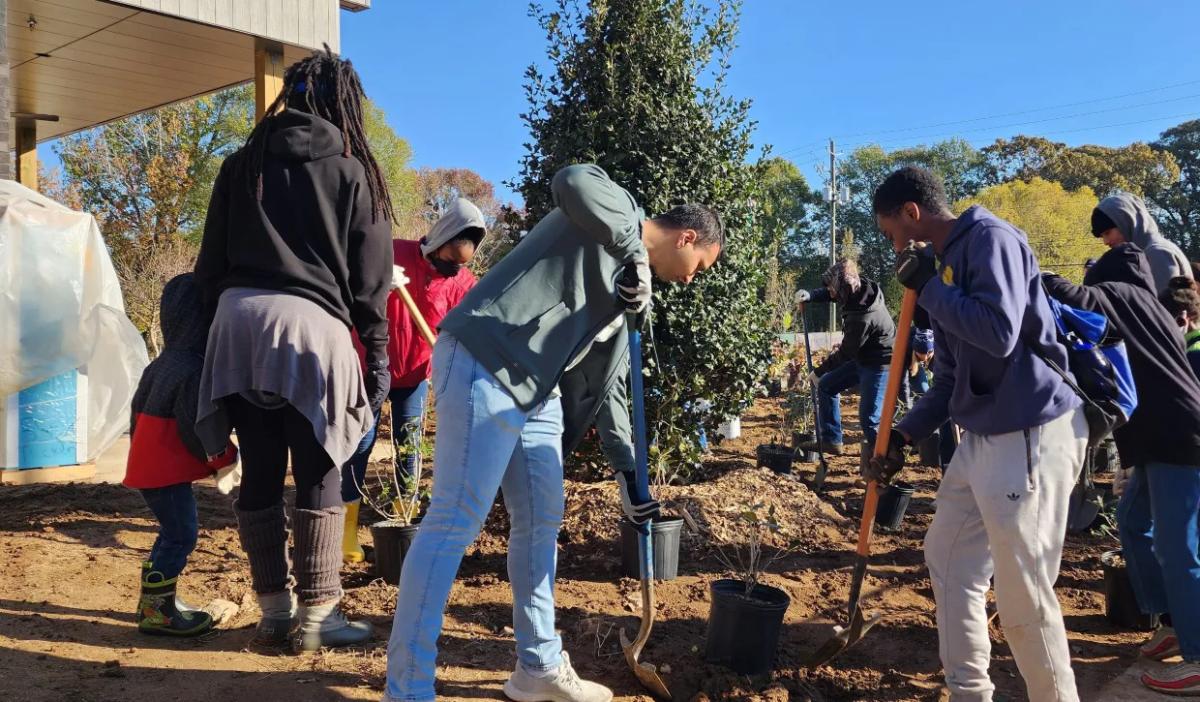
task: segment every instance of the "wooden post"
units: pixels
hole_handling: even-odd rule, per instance
[[[16,122],[15,137],[15,148],[17,156],[17,181],[23,185],[35,191],[39,189],[38,182],[37,136],[36,120],[29,118],[18,118]]]
[[[256,103],[255,118],[256,122],[260,121],[265,114],[267,108],[276,98],[282,89],[284,69],[283,51],[279,44],[267,41],[261,38],[256,38],[255,53],[255,99]]]

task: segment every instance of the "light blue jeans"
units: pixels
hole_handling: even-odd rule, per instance
[[[385,701],[435,701],[436,644],[450,590],[466,548],[475,540],[500,488],[511,522],[508,556],[508,572],[513,595],[513,622],[518,660],[525,668],[536,671],[556,669],[561,663],[562,643],[555,630],[554,589],[558,533],[564,506],[561,436],[563,428],[562,409],[557,396],[528,411],[521,410],[493,376],[454,338],[442,333],[435,344],[432,362],[432,385],[437,414],[431,505],[405,558],[399,584],[399,596],[389,643]]]
[[[1127,483],[1118,508],[1118,524],[1124,559],[1140,609],[1147,614],[1170,613],[1184,660],[1200,662],[1200,521],[1200,467],[1175,465],[1152,462],[1135,468]]]

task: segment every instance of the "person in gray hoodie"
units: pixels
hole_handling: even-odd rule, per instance
[[[1186,257],[1177,245],[1160,234],[1157,224],[1142,199],[1130,193],[1121,192],[1102,199],[1092,213],[1091,226],[1093,236],[1100,238],[1110,249],[1125,243],[1133,243],[1141,249],[1149,263],[1154,282],[1156,295],[1166,291],[1170,279],[1181,276],[1192,279],[1192,269]]]
[[[903,467],[905,447],[926,437],[950,417],[963,428],[962,439],[938,489],[935,515],[925,539],[925,554],[935,599],[940,655],[953,702],[990,702],[995,688],[988,675],[991,648],[985,599],[993,576],[997,604],[1005,636],[1033,701],[1075,702],[1078,698],[1063,619],[1053,587],[1060,568],[1070,494],[1082,467],[1088,440],[1088,427],[1079,398],[1047,361],[1065,368],[1068,352],[1059,342],[1037,261],[1023,232],[977,205],[954,217],[941,181],[926,169],[907,167],[889,176],[873,195],[876,223],[898,253],[897,279],[918,294],[918,304],[930,314],[935,342],[933,386],[894,427],[885,456],[871,459],[865,475],[885,485]],[[914,244],[927,241],[922,253]]]
[[[499,490],[511,519],[508,554],[517,667],[502,687],[507,697],[524,702],[610,702],[613,693],[602,685],[579,678],[555,628],[554,586],[558,535],[564,504],[562,459],[564,415],[562,401],[564,373],[621,329],[625,314],[645,311],[651,296],[651,270],[661,280],[686,283],[716,263],[725,239],[718,213],[700,204],[681,205],[648,219],[632,196],[595,164],[578,164],[559,170],[551,182],[554,207],[442,320],[433,353],[431,389],[437,411],[433,495],[419,531],[404,560],[388,656],[385,702],[434,702],[437,642],[454,578],[466,548],[475,540]],[[651,498],[617,472],[624,504],[643,509]]]

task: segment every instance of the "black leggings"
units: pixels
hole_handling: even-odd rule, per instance
[[[225,398],[225,405],[232,424],[236,430],[243,469],[243,474],[238,500],[239,509],[249,511],[265,509],[274,506],[282,500],[290,450],[293,479],[296,485],[296,509],[320,509],[342,505],[339,471],[317,440],[310,421],[290,404],[279,409],[265,410],[236,395]]]

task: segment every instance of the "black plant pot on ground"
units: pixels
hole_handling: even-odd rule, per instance
[[[767,381],[766,385],[767,391],[767,396],[770,398],[777,398],[783,393],[782,383],[782,379],[774,378]]]
[[[876,525],[882,529],[889,530],[899,529],[911,500],[914,489],[913,485],[900,481],[896,481],[885,487],[881,488],[875,519]]]
[[[655,580],[674,580],[678,572],[680,541],[684,520],[680,517],[662,516],[651,524],[651,541],[653,556],[653,572]],[[635,525],[623,517],[620,522],[621,571],[623,576],[638,579],[640,574],[638,538],[639,534]]]
[[[757,466],[766,467],[776,473],[783,474],[790,473],[795,456],[795,452],[792,447],[781,444],[761,444],[756,448]]]
[[[1106,617],[1110,624],[1125,629],[1147,631],[1154,629],[1158,624],[1158,614],[1148,615],[1140,611],[1121,550],[1117,549],[1103,553],[1101,559],[1104,581]]]
[[[930,436],[918,443],[918,464],[923,466],[940,467],[941,463],[940,446],[940,435],[938,431],[934,431]]]
[[[722,579],[710,584],[711,602],[705,644],[705,658],[707,662],[723,665],[742,675],[753,675],[769,672],[774,666],[780,632],[790,599],[782,590],[758,583],[747,595],[745,584],[740,580]]]
[[[808,442],[812,442],[816,439],[812,433],[804,432],[793,432],[792,437],[794,450],[795,460],[806,463],[814,463],[818,461],[819,456],[818,452],[814,451],[801,449],[800,444]]]
[[[398,521],[386,520],[371,524],[370,529],[374,543],[376,574],[386,582],[393,585],[398,585],[403,561],[418,531],[419,524],[408,524]]]

